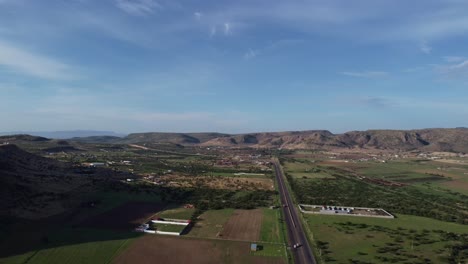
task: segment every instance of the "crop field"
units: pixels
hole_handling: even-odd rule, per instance
[[[263,209],[254,209],[252,210],[235,210],[231,216],[228,221],[223,227],[220,236],[225,239],[239,240],[250,241],[258,241],[260,238],[260,233],[263,217]]]
[[[233,213],[235,209],[221,209],[219,210],[210,210],[206,211],[199,216],[195,224],[191,229],[187,236],[190,236],[202,238],[216,238],[220,233],[224,225],[229,219]]]
[[[282,238],[280,233],[279,214],[280,214],[279,209],[270,209],[264,208],[263,211],[263,221],[261,225],[260,237],[259,241],[264,241],[282,243]]]
[[[305,219],[313,234],[320,258],[327,263],[381,263],[385,262],[396,263],[463,263],[468,260],[468,233],[465,226],[453,223],[449,223],[422,217],[403,215],[397,215],[397,219],[359,218],[344,216],[304,215]]]
[[[384,179],[390,181],[398,182],[411,185],[426,184],[435,187],[444,187],[447,189],[463,193],[468,195],[468,166],[460,164],[447,164],[436,161],[409,159],[404,160],[400,160],[383,163],[379,162],[339,163],[332,164],[325,162],[318,163],[319,165],[331,167],[336,167],[349,170],[366,177]]]
[[[128,202],[111,210],[95,216],[88,218],[79,225],[83,227],[100,228],[109,229],[130,230],[136,227],[152,216],[163,209],[166,205],[161,203],[143,202]]]
[[[164,232],[178,232],[178,233],[182,232],[185,228],[186,226],[179,225],[167,224],[155,223],[157,224],[152,224],[151,227],[156,230]]]
[[[124,263],[155,263],[155,259],[159,263],[211,263],[215,264],[222,263],[250,263],[254,264],[281,263],[285,263],[284,258],[278,257],[269,257],[257,256],[250,253],[250,243],[246,242],[229,241],[221,240],[209,240],[173,237],[154,235],[145,235],[135,241],[121,254],[116,258],[113,263],[123,264]]]

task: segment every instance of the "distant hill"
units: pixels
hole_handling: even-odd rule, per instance
[[[151,133],[138,133],[130,134],[126,137],[122,138],[121,142],[126,143],[141,143],[145,142],[152,143],[162,143],[185,144],[198,144],[203,143],[216,138],[229,137],[229,134],[213,133],[165,133],[153,132]]]
[[[0,144],[5,143],[25,142],[43,142],[50,141],[52,140],[44,137],[36,136],[35,136],[24,134],[16,134],[14,135],[0,136]]]
[[[74,141],[84,143],[117,143],[123,139],[121,137],[111,136],[90,136],[88,137],[74,137],[69,139],[70,141]]]
[[[125,134],[120,134],[110,131],[104,131],[84,130],[74,130],[70,131],[31,131],[9,132],[0,132],[0,135],[7,135],[24,134],[48,138],[59,139],[66,139],[78,137],[104,136],[108,136],[121,137],[125,136]]]
[[[106,184],[111,181],[119,181],[128,177],[127,173],[114,171],[106,168],[85,168],[73,166],[72,164],[66,163],[36,155],[26,151],[13,144],[3,145],[0,144],[0,218],[5,216],[32,219],[37,219],[65,212],[79,205],[86,196],[87,193],[93,193],[97,191],[102,184]]]
[[[130,134],[124,137],[108,136],[97,136],[73,138],[68,141],[85,143],[106,143],[127,144],[166,143],[189,146],[207,146],[269,148],[296,149],[333,149],[337,148],[358,149],[380,149],[409,151],[413,150],[426,151],[468,152],[468,128],[435,128],[433,129],[405,130],[380,130],[352,131],[341,134],[334,134],[326,130],[271,132],[239,134],[207,133],[165,133],[155,132]],[[49,140],[45,138],[23,135],[0,137],[0,143],[13,139],[34,141]]]
[[[382,130],[352,131],[341,134],[334,134],[325,130],[274,132],[239,134],[232,135],[219,133],[139,133],[131,134],[120,139],[113,139],[114,143],[134,144],[153,143],[171,143],[183,145],[217,146],[232,147],[276,148],[291,149],[322,149],[347,148],[385,149],[409,151],[411,150],[468,152],[468,129],[464,128],[456,128],[440,129],[437,128],[433,129],[407,130]]]

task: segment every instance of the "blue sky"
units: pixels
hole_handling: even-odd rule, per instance
[[[272,0],[200,1],[158,0],[0,0],[0,131],[40,131],[80,129],[109,130],[120,132],[167,131],[183,132],[212,131],[237,133],[241,132],[325,129],[335,132],[383,128],[400,129],[468,126],[468,1],[460,0],[370,0],[276,1]]]

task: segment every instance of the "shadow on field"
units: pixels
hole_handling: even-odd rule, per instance
[[[132,201],[123,204],[108,211],[94,215],[78,220],[75,219],[76,213],[55,216],[36,221],[4,217],[0,218],[0,258],[4,258],[41,250],[66,246],[83,244],[87,243],[105,241],[114,241],[105,245],[96,244],[90,247],[99,247],[108,248],[113,252],[117,250],[123,244],[125,240],[140,237],[142,233],[134,232],[133,229],[142,223],[156,213],[163,209],[165,205],[161,203],[151,202],[139,202]]]

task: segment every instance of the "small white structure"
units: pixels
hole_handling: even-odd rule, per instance
[[[105,163],[99,162],[92,162],[94,163],[89,163],[89,166],[94,167],[101,167],[105,166]]]
[[[135,229],[135,231],[153,234],[171,235],[180,236],[187,227],[191,224],[191,220],[171,219],[166,219],[158,218],[152,220],[145,224],[141,225]],[[150,227],[150,223],[153,224],[158,224],[173,225],[184,226],[184,228],[181,228],[180,232],[174,232],[155,230],[151,230]]]
[[[385,210],[381,208],[370,208],[360,207],[338,206],[326,206],[299,204],[299,208],[302,213],[311,214],[322,214],[337,215],[356,216],[365,217],[388,218],[392,218],[390,219],[396,218]]]

